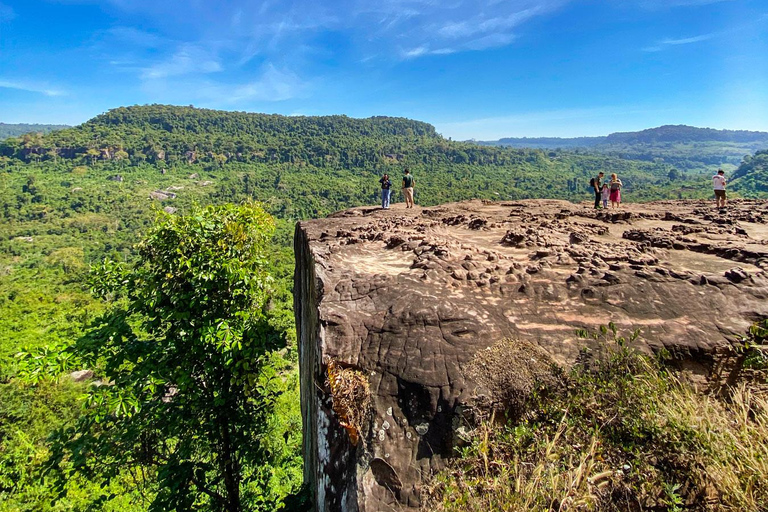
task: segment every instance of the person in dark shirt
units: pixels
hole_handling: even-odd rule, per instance
[[[381,193],[382,209],[389,209],[390,201],[391,188],[392,184],[388,174],[384,174],[382,178],[379,181],[381,185],[382,195]]]
[[[414,204],[414,195],[413,188],[415,184],[415,180],[411,174],[408,168],[406,167],[402,182],[402,189],[406,204],[406,208],[413,208]]]
[[[604,172],[599,172],[597,176],[591,179],[590,184],[595,194],[595,198],[594,209],[601,209],[601,198],[602,179],[604,176]]]

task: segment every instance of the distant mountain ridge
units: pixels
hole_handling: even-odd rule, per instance
[[[0,122],[0,140],[12,137],[23,135],[29,133],[49,133],[53,131],[71,127],[68,125],[44,124],[28,124],[24,123],[12,124],[4,123]]]
[[[768,146],[768,132],[740,130],[721,130],[709,128],[701,128],[685,125],[666,125],[633,132],[616,132],[605,136],[568,138],[552,137],[539,137],[503,138],[496,141],[477,141],[482,145],[507,146],[523,148],[593,148],[601,145],[624,144],[688,143],[693,142],[723,142],[749,144],[755,143]]]
[[[758,151],[768,149],[768,132],[737,130],[720,130],[708,128],[700,128],[684,125],[666,125],[635,132],[619,132],[600,137],[557,138],[553,137],[531,138],[503,138],[497,141],[478,141],[478,145],[524,149],[584,151],[636,160],[667,163],[682,171],[697,173],[710,171],[719,167],[735,169],[746,155],[751,155]]]

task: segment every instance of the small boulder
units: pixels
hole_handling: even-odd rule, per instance
[[[90,380],[94,377],[94,372],[91,370],[81,370],[75,371],[70,373],[70,378],[75,382],[84,382]]]

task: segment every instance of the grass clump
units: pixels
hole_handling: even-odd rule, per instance
[[[345,367],[333,360],[329,360],[327,364],[327,385],[331,392],[332,406],[341,424],[349,434],[351,443],[357,446],[370,405],[370,391],[367,376],[361,371],[349,367]]]
[[[602,331],[614,343],[604,356],[575,367],[555,390],[533,393],[522,416],[499,425],[498,421],[482,421],[472,432],[471,439],[448,469],[434,477],[428,489],[425,510],[466,512],[575,510],[596,511],[768,511],[768,398],[742,383],[732,388],[728,394],[704,395],[668,371],[661,360],[631,348],[637,332],[628,338],[618,336],[614,328]]]

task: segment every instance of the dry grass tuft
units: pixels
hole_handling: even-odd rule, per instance
[[[327,366],[327,384],[331,391],[332,399],[332,406],[341,424],[347,431],[354,446],[358,443],[370,405],[370,391],[367,377],[362,371],[340,366],[337,362],[330,360]]]
[[[504,339],[492,346],[477,353],[466,369],[467,378],[478,384],[474,409],[482,415],[496,413],[498,417],[507,416],[518,419],[524,410],[526,402],[536,389],[554,389],[560,385],[559,377],[562,373],[548,353],[536,344],[526,340]]]
[[[741,382],[726,395],[702,395],[667,371],[661,363],[628,347],[624,337],[603,360],[576,369],[567,376],[565,386],[548,395],[533,393],[523,416],[501,426],[485,420],[473,431],[471,443],[455,459],[449,469],[435,476],[427,489],[424,509],[442,512],[545,511],[733,511],[768,512],[768,398]]]

